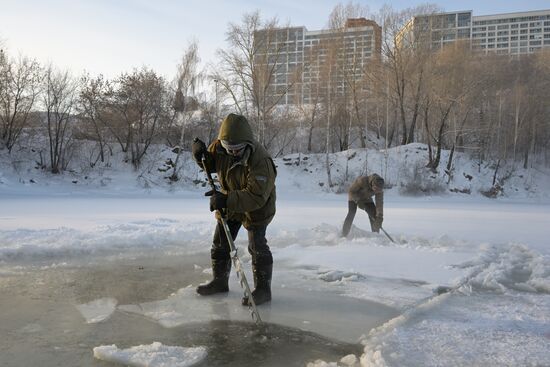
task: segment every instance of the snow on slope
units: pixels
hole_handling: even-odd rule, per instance
[[[442,151],[441,163],[437,173],[429,172],[425,167],[428,160],[427,145],[414,143],[385,150],[369,149],[354,149],[329,155],[332,189],[328,184],[325,154],[293,154],[275,159],[278,170],[277,184],[283,191],[345,192],[352,180],[366,173],[377,173],[385,178],[387,187],[405,194],[429,195],[454,192],[476,196],[493,188],[494,162],[487,161],[480,163],[465,153],[456,152],[450,172],[445,171],[450,151]],[[124,163],[124,154],[116,151],[103,162],[92,164],[90,157],[81,152],[75,155],[68,170],[63,175],[53,175],[40,168],[37,152],[27,149],[12,152],[11,156],[5,151],[0,151],[0,192],[29,195],[34,192],[57,191],[60,185],[67,194],[91,190],[121,194],[143,189],[162,192],[201,187],[206,185],[205,177],[192,160],[188,152],[183,153],[178,173],[180,180],[172,183],[168,178],[173,172],[169,161],[175,161],[176,154],[165,145],[152,146],[141,167],[135,171],[129,163]],[[511,198],[550,198],[550,168],[536,167],[525,170],[520,165],[507,162],[500,166],[496,177],[503,189],[498,195]]]

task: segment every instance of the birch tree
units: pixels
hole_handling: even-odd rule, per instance
[[[185,101],[193,97],[194,98],[196,88],[202,77],[202,73],[199,70],[199,64],[200,60],[198,50],[198,42],[192,41],[188,46],[183,55],[181,62],[178,66],[177,71],[177,87],[173,106],[177,117],[176,122],[181,126],[179,144],[175,161],[173,165],[173,170],[169,180],[175,181],[179,180],[179,173],[180,169],[179,164],[180,159],[183,149],[186,127],[195,108]]]

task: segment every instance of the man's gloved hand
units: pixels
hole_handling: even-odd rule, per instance
[[[373,223],[373,231],[378,233],[379,232],[381,227],[382,227],[383,217],[379,216],[376,216]]]
[[[192,146],[192,155],[195,161],[199,163],[201,163],[202,158],[207,152],[207,148],[205,143],[196,137],[193,141]]]
[[[222,210],[226,208],[227,206],[227,195],[217,191],[215,192],[211,190],[206,193],[205,192],[205,196],[210,196],[210,211],[212,212],[216,210]]]

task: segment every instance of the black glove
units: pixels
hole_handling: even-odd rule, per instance
[[[202,158],[207,152],[207,148],[204,142],[197,138],[196,137],[193,141],[192,146],[192,155],[195,161],[200,164],[202,160]]]
[[[222,210],[226,208],[227,206],[227,195],[224,194],[220,192],[216,191],[215,192],[211,190],[206,193],[205,192],[205,196],[210,196],[210,211],[212,212],[216,210]]]

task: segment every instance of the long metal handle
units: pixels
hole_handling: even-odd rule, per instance
[[[396,243],[395,242],[389,234],[381,227],[380,228],[383,232],[388,238],[392,243]]]
[[[231,258],[240,284],[243,289],[245,297],[247,297],[248,301],[248,307],[254,322],[259,325],[263,322],[262,321],[253,298],[252,293],[242,266],[242,264],[238,256],[238,252],[233,240],[225,218],[221,217],[220,220],[224,229],[230,248],[231,254]]]
[[[224,230],[230,249],[231,258],[240,284],[243,289],[245,297],[248,299],[248,307],[254,322],[259,326],[262,322],[262,321],[253,298],[242,264],[238,256],[238,253],[224,215],[221,211],[217,210],[220,222]],[[216,187],[210,172],[207,168],[204,154],[201,159],[201,163],[213,192],[214,196],[217,191]]]
[[[391,236],[384,230],[382,226],[380,226],[380,228],[382,231],[392,243],[396,243],[395,242]],[[374,219],[371,215],[367,213],[369,217],[369,220],[374,221]]]

